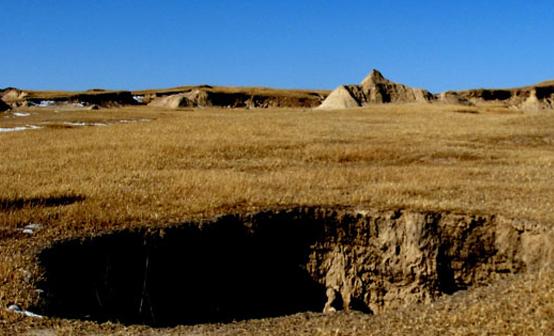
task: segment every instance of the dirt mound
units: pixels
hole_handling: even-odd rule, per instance
[[[468,99],[458,94],[457,92],[453,91],[445,91],[447,92],[440,93],[437,98],[437,101],[441,103],[447,104],[458,105],[473,105]]]
[[[188,92],[153,98],[148,104],[149,106],[165,108],[174,109],[185,107],[197,107],[210,106],[212,105],[209,99],[209,96],[206,91],[200,90],[193,90]]]
[[[341,86],[331,93],[319,108],[324,109],[338,109],[359,106],[364,106],[370,104],[395,103],[430,102],[436,98],[428,90],[412,88],[405,85],[393,82],[387,79],[378,71],[374,69],[359,85],[355,85]]]
[[[184,94],[174,94],[174,95],[152,98],[152,99],[148,104],[148,106],[163,108],[175,109],[180,107],[181,103],[184,98]]]
[[[344,109],[357,107],[361,106],[358,100],[354,97],[349,89],[345,86],[340,86],[332,92],[323,102],[317,109]]]

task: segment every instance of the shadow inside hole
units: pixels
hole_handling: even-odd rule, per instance
[[[48,207],[63,206],[72,204],[78,202],[84,201],[86,197],[79,195],[59,195],[61,196],[42,197],[20,198],[7,199],[5,198],[0,198],[0,210],[16,210],[24,208],[41,207]]]
[[[308,311],[356,310],[371,313],[370,308],[378,310],[388,303],[397,304],[417,302],[471,287],[475,270],[485,270],[487,277],[509,269],[503,263],[496,269],[496,231],[489,229],[492,217],[455,215],[446,219],[436,212],[414,215],[399,210],[369,217],[359,213],[341,213],[331,209],[293,208],[246,215],[228,215],[208,222],[188,223],[163,229],[126,230],[88,238],[58,241],[40,252],[39,259],[44,275],[38,286],[44,290],[41,298],[31,310],[49,316],[100,321],[117,321],[126,324],[143,324],[160,327],[188,324],[229,321],[279,316]],[[517,269],[524,266],[511,261],[508,265]]]
[[[144,324],[155,326],[219,322],[279,316],[308,311],[321,311],[325,303],[325,288],[311,278],[304,267],[309,251],[310,239],[301,234],[292,238],[287,223],[275,223],[282,225],[266,226],[254,235],[240,222],[230,218],[201,228],[191,225],[168,229],[161,235],[148,237],[145,233],[126,231],[85,241],[73,241],[58,245],[42,253],[40,258],[46,272],[43,287],[47,296],[42,310],[45,315],[101,321],[116,321],[128,324]]]

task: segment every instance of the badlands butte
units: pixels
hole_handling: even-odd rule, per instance
[[[477,89],[436,93],[390,81],[375,69],[359,84],[342,85],[334,90],[289,90],[249,87],[192,86],[134,91],[93,89],[77,92],[5,88],[0,94],[0,335],[479,335],[554,335],[554,81],[510,89]]]
[[[207,85],[197,86],[188,86],[157,90],[125,91],[113,91],[94,89],[83,92],[30,91],[13,88],[6,88],[0,91],[0,110],[22,107],[51,106],[89,109],[144,105],[154,107],[171,109],[209,107],[236,108],[302,108],[341,109],[361,107],[373,104],[400,103],[438,103],[468,105],[495,103],[507,107],[523,111],[536,111],[554,109],[554,81],[547,81],[531,86],[508,89],[476,89],[460,91],[450,91],[434,94],[424,89],[414,88],[386,79],[379,71],[374,70],[358,85],[342,85],[331,92],[324,90],[285,90],[262,88],[249,88],[215,87]]]

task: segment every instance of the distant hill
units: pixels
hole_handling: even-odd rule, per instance
[[[278,107],[300,107],[309,108],[318,106],[330,92],[323,90],[294,90],[248,87],[221,87],[205,85],[200,86],[186,86],[164,89],[156,89],[132,91],[118,91],[98,89],[93,89],[85,91],[41,91],[23,90],[15,88],[7,88],[0,91],[0,97],[3,102],[13,107],[30,106],[61,106],[65,104],[71,104],[86,107],[109,107],[133,105],[148,105],[166,108],[197,107],[261,108]]]
[[[409,87],[405,85],[393,82],[385,78],[379,71],[374,69],[359,85],[342,85],[335,89],[318,108],[321,109],[339,109],[365,106],[371,104],[394,103],[425,102],[433,101],[435,98],[429,91],[422,89],[417,89]]]
[[[494,103],[518,110],[529,112],[547,110],[554,110],[554,81],[546,81],[535,85],[523,87],[506,89],[476,89],[457,91],[449,91],[434,95],[424,89],[411,88],[405,85],[393,82],[387,79],[378,70],[374,70],[358,85],[342,85],[335,89],[318,108],[323,109],[344,109],[364,106],[372,104],[401,103],[438,103],[462,105],[473,105]]]
[[[488,104],[492,103],[523,111],[531,111],[554,110],[554,80],[545,81],[534,85],[516,88],[496,89],[488,89],[484,88],[458,91],[448,91],[438,94],[432,94],[428,90],[417,88],[394,82],[384,77],[382,73],[375,69],[359,84],[342,85],[332,91],[324,90],[296,90],[255,87],[227,87],[204,85],[130,91],[105,90],[96,88],[85,91],[46,91],[24,90],[10,87],[0,90],[0,112],[10,108],[39,106],[40,107],[102,108],[148,105],[154,107],[174,109],[183,108],[213,107],[236,108],[301,108],[342,109],[361,107],[373,104],[404,103],[438,103],[464,105]]]
[[[152,90],[134,91],[133,94],[142,98],[143,102],[151,106],[167,108],[196,107],[216,107],[239,108],[271,108],[288,107],[292,108],[297,107],[309,108],[318,106],[325,98],[329,93],[329,91],[321,90],[294,90],[248,87],[215,87],[207,85],[200,86],[189,86],[158,90]]]

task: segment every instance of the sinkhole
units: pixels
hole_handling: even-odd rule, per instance
[[[379,212],[304,207],[266,211],[253,214],[231,214],[208,221],[185,223],[165,228],[125,230],[93,237],[58,241],[45,248],[38,257],[44,275],[38,285],[44,293],[33,309],[45,315],[64,318],[139,324],[162,327],[184,324],[213,323],[280,316],[303,312],[331,312],[337,310],[355,310],[372,313],[412,303],[429,302],[441,295],[492,281],[501,274],[519,272],[527,267],[525,258],[520,252],[522,230],[493,216],[483,216],[413,212],[399,210]]]

